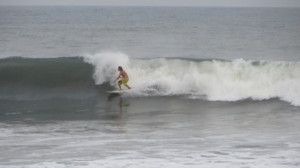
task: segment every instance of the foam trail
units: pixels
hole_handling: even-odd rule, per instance
[[[134,88],[133,95],[142,95],[146,96],[153,95],[188,95],[193,98],[199,98],[205,96],[208,100],[217,101],[235,101],[250,98],[256,100],[261,100],[273,98],[279,98],[282,100],[287,101],[294,105],[300,105],[300,63],[294,62],[270,62],[262,61],[258,62],[250,61],[246,61],[242,59],[230,61],[211,60],[205,61],[160,58],[156,59],[130,59],[127,55],[120,53],[102,53],[98,54],[85,56],[85,60],[95,66],[95,70],[94,77],[97,85],[106,82],[110,82],[113,86],[112,80],[116,74],[116,69],[118,65],[123,65],[128,72],[130,77],[130,83]]]

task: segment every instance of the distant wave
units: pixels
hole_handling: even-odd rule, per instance
[[[236,101],[250,98],[254,100],[261,100],[273,98],[277,98],[289,102],[294,105],[300,105],[300,62],[279,62],[257,61],[248,61],[241,59],[231,61],[213,60],[198,60],[160,58],[154,59],[131,59],[126,55],[122,53],[112,53],[108,52],[91,55],[86,55],[83,60],[95,66],[94,79],[97,84],[102,84],[108,82],[114,86],[113,80],[116,75],[116,67],[121,64],[128,71],[130,78],[129,84],[133,86],[132,95],[147,96],[156,95],[154,96],[183,95],[187,95],[191,98],[199,98],[204,96],[207,99],[213,101]]]
[[[245,99],[262,100],[276,98],[289,102],[294,105],[300,106],[300,62],[247,61],[242,59],[229,61],[223,60],[204,60],[173,58],[133,59],[123,53],[109,52],[98,53],[98,54],[69,58],[10,58],[0,59],[0,87],[2,91],[8,88],[20,88],[24,87],[39,88],[51,88],[55,87],[66,88],[74,87],[79,88],[83,87],[88,88],[103,84],[115,87],[114,79],[117,75],[116,67],[121,65],[127,70],[130,77],[129,84],[134,88],[129,96],[162,96],[183,95],[193,99],[203,98],[213,101],[236,101]]]

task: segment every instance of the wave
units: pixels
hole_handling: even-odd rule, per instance
[[[29,87],[58,87],[83,86],[85,87],[94,85],[93,78],[91,77],[93,73],[93,66],[87,63],[83,62],[83,58],[76,57],[70,58],[63,58],[65,57],[57,58],[31,58],[13,57],[8,58],[0,59],[0,86],[4,87],[8,86],[11,87],[15,86],[16,87],[24,86]]]
[[[223,60],[199,60],[193,59],[171,58],[132,59],[124,53],[107,52],[90,55],[88,54],[81,57],[65,58],[46,58],[42,59],[32,58],[6,58],[0,60],[0,89],[4,90],[9,87],[18,88],[26,87],[39,88],[51,88],[55,87],[74,88],[82,87],[87,88],[94,88],[98,85],[102,85],[115,87],[114,79],[117,75],[116,67],[120,65],[124,67],[128,73],[130,78],[129,83],[133,88],[129,96],[165,96],[180,95],[195,99],[202,98],[213,101],[236,101],[245,99],[262,100],[276,98],[289,102],[294,105],[300,106],[300,62],[294,62],[251,61],[241,59],[229,61]],[[103,88],[108,89],[108,87]]]
[[[112,86],[116,84],[113,81],[116,75],[116,67],[122,65],[128,71],[130,78],[129,84],[133,87],[132,95],[149,96],[187,95],[191,98],[205,98],[212,101],[236,101],[244,99],[262,100],[276,98],[289,102],[294,105],[300,105],[300,62],[281,62],[259,61],[248,61],[241,59],[231,61],[217,60],[195,60],[172,58],[140,59],[131,59],[126,55],[122,53],[113,53],[107,52],[93,55],[86,55],[83,60],[95,66],[95,70],[93,76],[96,84],[110,83]]]

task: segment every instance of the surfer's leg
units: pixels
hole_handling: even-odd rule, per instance
[[[129,89],[131,89],[131,87],[127,84],[123,84]]]
[[[131,89],[130,85],[129,87],[127,83],[128,83],[128,79],[123,79],[122,82],[122,84],[128,88],[129,89]]]
[[[118,81],[118,86],[120,90],[122,90],[121,85],[122,85],[122,81],[120,81],[122,80]]]

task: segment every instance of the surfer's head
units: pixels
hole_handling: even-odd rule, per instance
[[[123,71],[123,68],[120,66],[118,66],[118,71]]]

